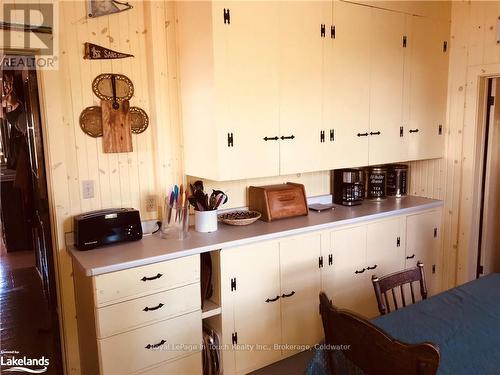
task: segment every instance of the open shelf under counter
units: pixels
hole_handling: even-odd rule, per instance
[[[204,319],[218,315],[221,313],[221,306],[210,300],[204,300],[204,305],[202,309],[202,319]]]

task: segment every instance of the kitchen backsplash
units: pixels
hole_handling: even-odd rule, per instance
[[[229,196],[228,203],[221,207],[224,209],[243,207],[248,205],[248,186],[255,186],[277,184],[288,182],[294,182],[304,184],[306,191],[307,197],[328,194],[330,194],[330,171],[322,171],[316,172],[290,175],[255,179],[228,181],[223,182],[208,180],[203,180],[206,192],[215,189],[222,190]],[[199,179],[195,177],[187,176],[188,184]]]

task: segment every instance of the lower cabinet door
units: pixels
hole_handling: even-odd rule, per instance
[[[408,216],[406,224],[407,231],[406,258],[406,268],[415,267],[418,261],[421,261],[424,265],[425,274],[427,287],[429,295],[433,295],[439,291],[438,277],[439,267],[438,261],[440,257],[440,236],[441,210],[436,210]]]
[[[282,352],[273,345],[281,343],[280,285],[279,272],[279,243],[275,241],[267,241],[259,243],[221,251],[221,265],[224,278],[230,278],[222,283],[227,286],[222,290],[223,298],[223,320],[232,319],[234,323],[234,328],[230,335],[225,334],[227,344],[236,346],[232,352],[234,356],[234,372],[239,374],[248,372],[279,360]],[[224,352],[224,356],[232,355],[228,352]]]
[[[332,300],[334,305],[338,307],[347,309],[366,316],[373,310],[367,302],[373,293],[370,279],[368,275],[366,260],[366,225],[331,232],[331,248],[333,255],[333,267],[330,267],[331,276],[329,279],[331,284],[323,286]]]
[[[201,310],[194,312],[124,333],[98,340],[98,349],[100,357],[100,372],[104,375],[122,375],[132,373],[187,354],[190,351],[194,352],[199,350],[202,338],[201,317]]]
[[[141,375],[202,375],[203,371],[202,366],[202,355],[200,351],[198,353],[172,361],[162,365],[139,373]]]
[[[376,222],[367,225],[367,270],[370,275],[384,276],[391,273],[405,269],[405,257],[404,236],[401,228],[404,226],[404,219],[400,217],[390,219]]]
[[[313,345],[319,342],[323,334],[318,306],[319,302],[320,281],[320,270],[318,265],[321,248],[320,233],[316,234],[294,237],[280,242],[280,261],[281,295],[282,335],[282,353],[287,356],[305,349],[303,345]]]

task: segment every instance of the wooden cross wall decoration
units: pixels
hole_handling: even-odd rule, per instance
[[[95,78],[92,84],[92,89],[94,93],[101,101],[99,106],[86,107],[81,113],[79,121],[81,129],[91,137],[103,137],[103,153],[111,153],[130,152],[133,150],[131,133],[139,134],[145,131],[149,123],[148,117],[144,110],[138,107],[130,107],[129,99],[133,96],[134,90],[133,84],[128,77],[118,74],[107,73],[99,75]]]

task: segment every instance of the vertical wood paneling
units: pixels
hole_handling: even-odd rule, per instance
[[[59,1],[59,26],[60,70],[39,72],[40,80],[40,93],[42,102],[49,171],[49,183],[53,198],[52,204],[53,208],[56,260],[61,307],[62,329],[66,369],[69,374],[80,373],[76,327],[71,258],[65,250],[64,233],[72,230],[72,216],[86,211],[103,208],[124,206],[139,208],[143,219],[155,219],[158,212],[146,212],[145,199],[151,195],[160,196],[165,193],[157,189],[182,179],[181,150],[177,96],[175,54],[175,36],[173,27],[165,31],[169,24],[173,26],[172,3],[132,1],[133,9],[119,14],[93,19],[86,19],[86,1]],[[150,127],[140,135],[132,135],[134,152],[119,154],[106,154],[102,152],[102,138],[94,139],[84,134],[79,127],[79,115],[85,107],[100,104],[91,89],[91,83],[98,74],[112,72],[126,75],[134,82],[135,92],[130,104],[143,108],[150,117]],[[86,40],[116,50],[133,54],[134,58],[109,61],[89,61],[83,59],[83,44]],[[82,199],[81,185],[82,180],[94,180],[94,199]],[[156,51],[153,60],[149,54],[152,42]],[[161,165],[162,174],[160,183],[156,165]],[[155,114],[151,112],[154,102],[157,106]],[[169,61],[166,54],[173,57]]]

